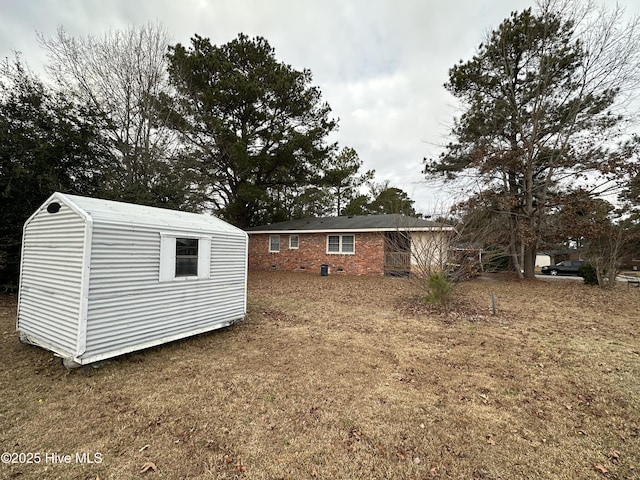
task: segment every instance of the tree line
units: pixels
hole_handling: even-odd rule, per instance
[[[361,172],[362,162],[354,149],[327,140],[339,125],[308,70],[298,70],[278,60],[267,39],[242,35],[219,46],[196,34],[188,45],[172,44],[164,27],[151,24],[99,36],[73,37],[60,28],[53,37],[38,36],[48,56],[45,80],[32,73],[19,57],[3,63],[0,72],[0,282],[16,278],[22,223],[54,190],[190,211],[209,211],[238,226],[246,227],[308,216],[378,213],[417,214],[408,195],[388,182],[375,182],[375,171]],[[577,0],[539,0],[535,7],[513,13],[483,39],[472,58],[452,66],[445,88],[459,101],[460,112],[454,119],[449,142],[438,156],[424,159],[423,175],[426,181],[450,183],[465,196],[449,215],[465,234],[462,241],[479,245],[522,277],[534,277],[537,252],[579,252],[596,266],[599,279],[611,281],[625,251],[640,255],[640,151],[638,90],[640,86],[640,19],[626,20],[620,6],[611,11]]]
[[[189,45],[170,45],[168,32],[158,23],[108,33],[103,36],[72,37],[61,27],[53,37],[38,36],[48,58],[44,80],[29,70],[20,57],[5,60],[0,67],[0,285],[17,279],[22,224],[54,190],[147,205],[192,211],[209,211],[241,228],[308,216],[400,212],[414,215],[413,202],[402,190],[374,180],[375,171],[360,172],[362,164],[355,149],[327,141],[338,125],[308,70],[298,70],[278,60],[267,39],[240,34],[227,44],[215,45],[208,39],[195,34]]]

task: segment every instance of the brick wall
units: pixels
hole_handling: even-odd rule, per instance
[[[319,274],[322,263],[329,265],[329,274],[372,275],[384,275],[384,238],[382,233],[355,233],[355,254],[327,254],[327,234],[319,233],[317,234],[299,234],[299,249],[289,249],[289,235],[280,235],[280,250],[277,254],[269,252],[269,234],[249,234],[249,269],[272,270],[306,271]]]

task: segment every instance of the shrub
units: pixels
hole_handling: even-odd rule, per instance
[[[578,275],[584,279],[584,283],[588,285],[597,285],[599,284],[596,271],[594,267],[589,263],[585,263],[579,268]]]
[[[484,266],[483,270],[487,272],[497,272],[508,271],[512,270],[511,261],[510,256],[505,253],[501,251],[494,250],[492,251],[491,250],[483,252],[483,262]]]
[[[450,305],[453,287],[453,285],[449,280],[444,272],[436,272],[430,274],[427,279],[427,283],[428,293],[425,298],[425,301],[434,305],[438,306],[447,312]]]

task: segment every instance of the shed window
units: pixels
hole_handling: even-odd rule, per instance
[[[208,279],[211,275],[211,237],[197,235],[189,236],[182,234],[167,233],[161,232],[160,237],[160,258],[159,281],[176,281]]]
[[[198,249],[199,239],[193,238],[176,238],[176,251],[175,274],[176,277],[187,276],[197,276],[198,272]]]
[[[355,251],[355,240],[354,235],[328,235],[327,240],[327,253],[344,254],[353,254]]]
[[[269,252],[276,253],[280,251],[280,236],[278,235],[270,235],[269,240]]]
[[[297,235],[290,235],[289,238],[289,248],[292,249],[298,249],[299,247],[299,236]]]

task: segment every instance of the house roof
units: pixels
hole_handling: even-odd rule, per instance
[[[444,231],[453,230],[453,227],[424,219],[397,214],[386,214],[382,215],[349,216],[327,217],[314,217],[299,219],[267,225],[252,227],[246,230],[249,234],[270,233],[288,233],[292,232],[303,233],[334,232],[375,232],[400,230],[401,231]]]

